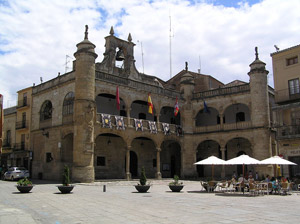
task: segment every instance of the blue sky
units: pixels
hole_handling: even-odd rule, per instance
[[[130,32],[136,46],[134,53],[137,69],[142,72],[142,59],[141,42],[143,47],[144,70],[146,74],[156,76],[165,81],[170,78],[169,33],[170,15],[172,20],[172,77],[184,69],[186,60],[189,64],[189,70],[197,72],[199,68],[199,56],[201,60],[201,73],[213,76],[225,84],[237,79],[248,82],[249,65],[254,59],[254,48],[258,46],[260,59],[266,63],[269,71],[269,84],[273,87],[272,64],[270,54],[275,51],[274,44],[283,49],[299,44],[299,38],[296,34],[300,23],[300,0],[294,0],[285,1],[279,0],[243,1],[209,0],[154,0],[150,1],[132,0],[111,0],[108,5],[106,0],[44,0],[12,0],[6,1],[0,0],[0,93],[4,95],[4,106],[8,107],[16,105],[16,92],[34,84],[39,84],[41,76],[45,82],[55,77],[59,71],[62,75],[65,71],[66,54],[74,60],[73,54],[76,50],[76,44],[83,40],[85,25],[89,24],[89,38],[96,46],[97,62],[101,62],[103,58],[105,40],[105,36],[109,35],[110,27],[113,26],[117,37],[126,40]],[[70,62],[67,67],[72,67]]]

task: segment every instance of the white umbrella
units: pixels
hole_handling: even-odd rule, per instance
[[[297,164],[290,161],[282,158],[278,156],[275,156],[271,157],[261,161],[260,163],[263,164],[270,165],[268,164],[274,165],[273,167],[274,171],[274,175],[275,177],[277,176],[276,167],[278,165],[297,165]]]
[[[212,165],[212,178],[213,180],[214,172],[214,165],[225,165],[226,163],[227,162],[223,160],[218,158],[219,157],[211,156],[203,160],[199,161],[193,164],[196,165]]]
[[[258,164],[262,164],[261,163],[260,161],[253,158],[247,155],[241,155],[237,157],[226,161],[225,160],[227,166],[228,165],[243,165],[243,178],[244,176],[244,165]]]

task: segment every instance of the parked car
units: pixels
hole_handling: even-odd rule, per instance
[[[20,179],[26,177],[28,178],[29,176],[29,172],[26,168],[22,167],[11,167],[9,168],[8,168],[7,172],[4,173],[4,180],[11,180]]]

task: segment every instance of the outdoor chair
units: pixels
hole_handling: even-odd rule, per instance
[[[249,184],[249,193],[254,196],[259,194],[259,190],[257,186],[254,182],[250,183]]]
[[[213,192],[215,188],[216,184],[215,186],[215,182],[211,181],[209,181],[207,185],[207,189],[209,193],[210,192],[212,191]]]
[[[217,184],[218,189],[220,189],[220,191],[225,192],[226,191],[228,186],[226,181],[224,181]]]
[[[283,195],[287,195],[287,193],[289,190],[289,183],[282,183],[281,185],[280,194]]]

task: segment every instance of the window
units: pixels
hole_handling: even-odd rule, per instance
[[[46,162],[48,163],[52,161],[53,160],[52,155],[49,151],[47,154],[46,152]]]
[[[74,100],[74,94],[73,92],[69,92],[65,97],[63,104],[63,115],[68,115],[73,114]]]
[[[46,101],[46,103],[45,101],[41,108],[40,115],[40,121],[44,121],[52,118],[52,103],[50,101]]]
[[[289,87],[289,93],[290,95],[299,94],[300,92],[299,83],[299,79],[292,79],[294,80],[290,80],[288,81]]]
[[[293,58],[286,59],[286,64],[287,66],[292,65],[298,63],[298,57],[297,56],[295,57],[291,57]]]
[[[23,106],[26,106],[27,104],[27,92],[25,93],[23,93]]]
[[[11,145],[11,131],[9,130],[7,130],[6,135],[6,145],[9,146]]]
[[[105,157],[101,156],[97,156],[97,166],[105,166],[106,164]]]
[[[237,113],[236,114],[236,122],[240,122],[245,121],[245,113],[243,112],[239,112]]]

